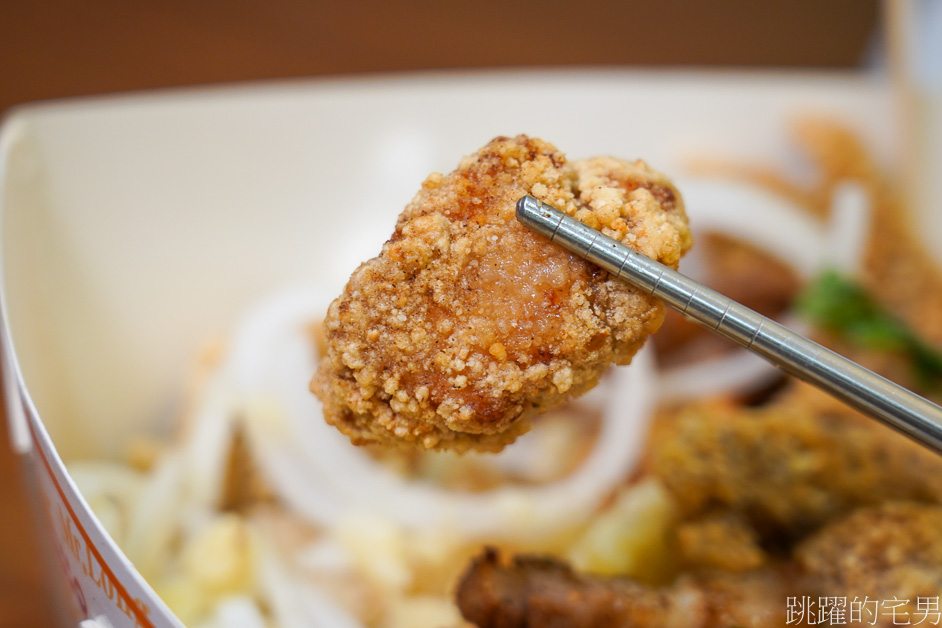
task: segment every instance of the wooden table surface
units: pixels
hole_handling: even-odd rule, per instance
[[[879,20],[877,0],[844,0],[822,3],[817,0],[727,0],[718,2],[590,0],[583,2],[557,0],[509,2],[482,0],[473,3],[355,1],[344,3],[309,0],[165,2],[6,0],[0,3],[0,112],[17,103],[60,97],[184,85],[333,74],[472,67],[589,65],[819,67],[859,66],[874,38]],[[17,459],[11,454],[5,429],[0,429],[0,627],[55,626],[54,593],[42,561]]]

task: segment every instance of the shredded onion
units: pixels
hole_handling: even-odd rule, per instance
[[[734,350],[728,355],[662,370],[658,378],[658,394],[660,399],[671,402],[677,402],[716,394],[727,391],[746,393],[760,389],[774,374],[774,368],[760,356],[744,350]]]
[[[748,183],[710,179],[691,179],[678,182],[694,233],[718,232],[750,243],[791,265],[802,278],[810,278],[820,269],[826,260],[828,243],[822,224],[801,207],[767,189]]]
[[[362,628],[363,624],[337,603],[331,599],[328,593],[292,577],[290,568],[284,564],[276,551],[263,539],[259,539],[258,547],[259,571],[259,585],[270,605],[275,625],[285,628]]]
[[[603,426],[594,448],[577,470],[564,479],[541,486],[505,486],[482,493],[466,494],[442,489],[425,482],[405,479],[376,461],[323,421],[320,403],[308,390],[308,381],[316,366],[313,349],[306,330],[309,324],[326,309],[328,301],[306,289],[276,295],[249,313],[235,335],[235,342],[225,367],[218,375],[243,395],[240,413],[245,419],[250,442],[275,491],[299,514],[319,524],[331,526],[354,514],[380,515],[411,529],[452,529],[474,537],[531,539],[545,537],[582,522],[630,470],[639,455],[647,421],[654,404],[651,360],[647,352],[640,353],[631,366],[614,370],[603,417]]]
[[[202,624],[200,628],[267,628],[268,625],[258,604],[250,598],[245,596],[233,596],[222,600],[214,609],[212,615],[208,621]]]
[[[184,505],[181,500],[185,478],[180,458],[175,452],[164,457],[151,472],[130,513],[126,538],[122,547],[127,557],[146,579],[161,573],[162,568],[173,554],[172,550],[178,522],[182,520],[184,513]]]
[[[130,514],[134,509],[147,478],[143,474],[123,464],[101,460],[86,460],[69,463],[68,468],[69,474],[78,487],[82,495],[104,527],[116,542],[123,544],[128,527]]]
[[[831,202],[830,222],[827,228],[827,241],[831,244],[827,251],[829,265],[834,269],[848,275],[853,275],[859,272],[862,266],[864,253],[871,223],[871,203],[866,191],[859,183],[847,181],[835,187]]]
[[[212,510],[218,502],[224,477],[228,454],[233,434],[233,419],[236,409],[236,392],[229,389],[221,381],[211,380],[200,397],[200,406],[194,413],[197,418],[193,423],[190,432],[184,442],[181,454],[181,463],[185,468],[187,499],[194,505],[206,510]]]

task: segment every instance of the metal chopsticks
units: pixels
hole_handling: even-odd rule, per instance
[[[942,408],[847,359],[668,267],[660,264],[527,194],[516,205],[516,218],[526,226],[635,287],[663,300],[669,305],[717,333],[758,354],[786,372],[810,383],[942,455]]]

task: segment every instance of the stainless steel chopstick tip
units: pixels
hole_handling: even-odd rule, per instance
[[[525,195],[519,199],[516,205],[516,218],[524,225],[552,239],[563,217],[562,213],[550,206],[544,204],[533,196]]]

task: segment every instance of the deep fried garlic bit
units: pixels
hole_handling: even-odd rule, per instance
[[[530,194],[658,261],[674,267],[692,242],[680,196],[668,180],[640,161],[631,162],[605,157],[570,163],[552,144],[521,135],[512,139],[500,137],[466,159],[449,175],[432,174],[398,219],[395,231],[378,256],[358,267],[341,296],[331,304],[326,320],[327,350],[311,386],[322,401],[326,420],[348,435],[354,443],[412,444],[427,448],[498,450],[528,428],[528,416],[547,410],[593,387],[609,363],[627,364],[648,335],[659,327],[663,318],[662,305],[526,229],[515,220],[515,204],[522,195]]]

